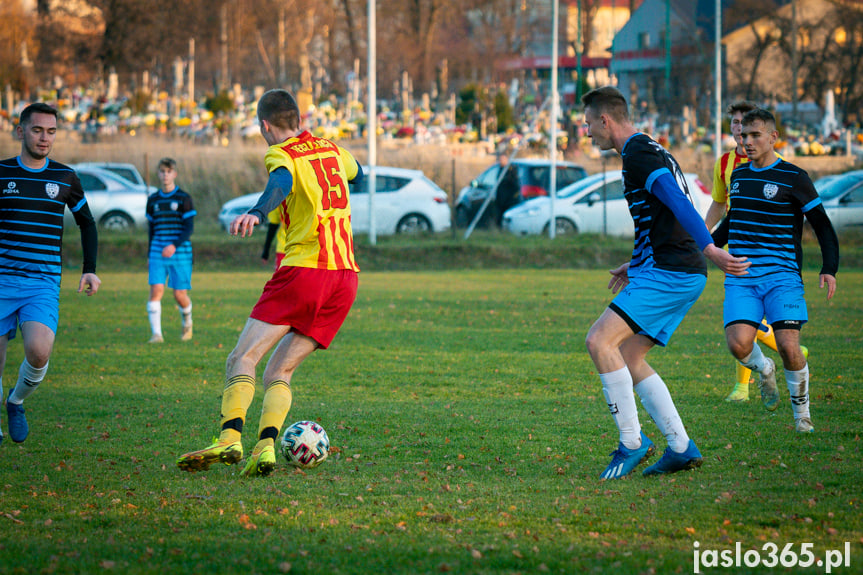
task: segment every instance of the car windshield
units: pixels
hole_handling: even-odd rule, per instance
[[[859,171],[843,175],[827,181],[826,183],[817,185],[816,188],[823,200],[831,199],[841,194],[857,184],[863,179],[863,171]]]
[[[587,177],[575,183],[560,190],[557,196],[559,198],[567,198],[580,193],[584,190],[592,187],[603,182],[604,175],[607,181],[613,177],[610,173],[599,173]]]

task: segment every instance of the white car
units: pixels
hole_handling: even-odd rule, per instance
[[[151,194],[159,189],[151,185],[148,187],[136,166],[130,163],[110,162],[84,162],[76,164],[72,167],[76,169],[87,168],[96,168],[101,170],[110,172],[127,180],[132,184],[147,189],[147,193]]]
[[[451,227],[450,210],[446,193],[419,170],[376,166],[376,192],[374,198],[377,234],[386,235],[445,231]],[[369,166],[362,166],[364,178],[358,187],[350,183],[351,220],[353,232],[367,234],[370,230],[370,197],[368,193]],[[232,221],[255,205],[262,192],[246,195],[230,200],[223,205],[218,217],[223,228],[227,231]]]
[[[138,186],[112,172],[99,168],[80,165],[72,165],[78,176],[85,194],[89,207],[97,225],[106,230],[124,231],[147,226],[146,207],[149,189],[145,186]],[[65,218],[66,227],[74,226],[74,218],[67,208]]]
[[[621,170],[612,170],[604,173],[595,174],[563,188],[557,194],[555,205],[556,235],[580,233],[603,233],[614,236],[629,237],[634,236],[634,226],[624,194]],[[550,197],[535,197],[510,209],[503,215],[503,228],[517,235],[548,234],[548,225],[551,220],[550,209]],[[703,218],[712,200],[709,191],[696,174],[686,173],[685,178],[696,210]]]

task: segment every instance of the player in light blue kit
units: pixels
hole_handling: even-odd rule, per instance
[[[810,222],[823,254],[818,287],[827,288],[827,300],[835,294],[839,255],[838,239],[817,192],[805,171],[777,157],[773,150],[778,134],[773,116],[768,110],[756,109],[744,114],[741,136],[749,161],[733,171],[729,190],[730,208],[728,216],[714,233],[716,243],[723,246],[727,239],[730,254],[747,258],[752,264],[746,277],[727,276],[725,283],[724,321],[728,348],[740,364],[760,374],[762,400],[769,411],[775,410],[779,401],[774,362],[763,354],[754,337],[763,316],[772,325],[779,353],[783,361],[786,381],[790,394],[796,432],[807,433],[814,431],[809,408],[809,375],[808,362],[799,345],[801,327],[808,319],[801,272],[802,256],[801,240],[804,216]]]
[[[586,341],[588,351],[598,371],[606,401],[619,430],[620,440],[609,465],[600,475],[603,480],[626,477],[655,451],[654,443],[641,431],[635,400],[635,392],[668,442],[668,446],[659,461],[645,470],[644,475],[671,473],[700,466],[703,458],[694,442],[690,439],[664,382],[646,361],[646,355],[656,345],[665,346],[687,312],[703,291],[707,273],[704,255],[729,274],[744,274],[750,263],[715,246],[703,221],[692,205],[682,172],[674,158],[660,145],[645,134],[637,132],[629,120],[626,100],[615,87],[602,87],[589,92],[582,98],[589,135],[602,150],[616,149],[622,156],[625,194],[635,226],[635,241],[631,261],[611,271],[609,286],[613,293],[621,291],[590,329]]]
[[[164,341],[161,323],[161,299],[164,293],[166,278],[168,287],[173,288],[174,298],[181,313],[182,325],[181,341],[189,341],[193,336],[192,303],[188,293],[191,288],[193,254],[190,238],[194,230],[194,218],[196,214],[191,197],[174,184],[177,174],[177,164],[172,158],[164,158],[159,161],[158,170],[162,188],[148,198],[146,212],[149,223],[149,242],[148,259],[150,294],[147,308],[151,331],[150,343],[160,343]]]
[[[57,133],[57,111],[43,102],[28,105],[21,113],[16,133],[22,144],[20,156],[0,161],[0,397],[2,397],[2,378],[8,344],[20,327],[25,356],[18,371],[17,381],[6,399],[9,435],[16,444],[25,441],[30,431],[23,404],[41,383],[46,374],[58,324],[60,284],[62,272],[61,251],[64,213],[67,206],[80,229],[84,262],[78,290],[92,296],[98,291],[101,281],[95,273],[98,240],[96,227],[79,180],[74,170],[49,158]]]

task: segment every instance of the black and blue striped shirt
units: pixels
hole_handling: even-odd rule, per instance
[[[635,240],[628,275],[653,267],[666,270],[706,275],[706,262],[698,245],[686,230],[673,209],[676,205],[687,201],[691,208],[691,197],[682,171],[673,156],[659,144],[643,133],[636,133],[627,140],[622,149],[624,192],[635,227]],[[664,187],[670,196],[667,204],[651,191],[655,182],[666,179],[670,184]],[[668,175],[672,176],[677,185],[673,185]],[[705,226],[704,235],[709,239]]]
[[[25,166],[18,157],[0,161],[0,273],[31,278],[41,277],[50,279],[59,285],[62,273],[61,252],[64,213],[67,206],[75,217],[77,224],[83,229],[95,225],[78,177],[72,168],[49,159],[41,169],[32,169]],[[90,255],[93,261],[85,261],[84,272],[95,272],[95,245],[90,249],[85,249],[85,259]]]
[[[149,257],[161,257],[161,252],[167,245],[172,244],[176,247],[175,258],[179,261],[193,258],[190,237],[193,231],[193,219],[196,214],[191,197],[179,187],[175,187],[170,193],[166,193],[161,190],[149,196],[146,209],[146,216],[149,222]]]
[[[742,164],[733,171],[729,190],[730,208],[728,216],[728,251],[735,256],[748,258],[751,263],[748,274],[741,276],[727,276],[727,284],[751,285],[762,282],[765,277],[785,273],[801,276],[802,254],[801,242],[804,214],[812,221],[813,214],[824,215],[822,202],[807,173],[799,167],[777,158],[775,162],[763,168],[753,167],[751,163]],[[816,218],[825,269],[821,272],[835,275],[838,267],[838,242],[827,217]],[[831,229],[822,230],[825,226]]]

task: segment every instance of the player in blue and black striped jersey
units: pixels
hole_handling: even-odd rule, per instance
[[[21,113],[15,133],[22,143],[20,156],[0,161],[0,398],[2,398],[2,377],[8,342],[15,337],[20,326],[25,356],[18,371],[18,377],[6,400],[9,434],[13,441],[20,443],[28,437],[29,429],[22,402],[34,392],[46,374],[58,324],[60,284],[62,272],[61,251],[64,213],[67,206],[80,229],[84,260],[78,291],[91,296],[98,291],[101,281],[95,273],[97,252],[97,230],[78,177],[72,168],[49,159],[57,131],[57,111],[43,102],[28,105]]]
[[[626,100],[614,87],[603,87],[590,92],[582,98],[588,132],[595,144],[604,150],[615,149],[622,155],[625,195],[635,227],[635,241],[631,261],[611,271],[609,286],[613,293],[622,290],[590,329],[585,343],[600,376],[606,401],[620,433],[619,447],[612,453],[612,461],[600,475],[603,480],[625,477],[656,450],[652,442],[641,430],[634,395],[638,394],[642,403],[668,442],[668,446],[660,460],[645,470],[644,475],[671,473],[700,466],[703,458],[694,442],[689,437],[663,380],[646,361],[646,355],[656,345],[665,346],[687,312],[703,291],[707,276],[705,256],[726,272],[736,274],[745,273],[748,263],[715,246],[703,221],[692,205],[682,172],[674,158],[660,145],[645,134],[637,132],[629,119]]]
[[[780,355],[783,361],[787,386],[790,393],[796,431],[807,433],[813,431],[809,407],[809,373],[807,360],[799,346],[800,330],[808,318],[801,272],[802,257],[801,240],[804,216],[809,221],[820,245],[822,256],[819,287],[827,289],[827,300],[835,294],[839,255],[838,239],[819,197],[806,171],[775,156],[774,148],[778,135],[774,117],[769,111],[756,108],[743,117],[742,139],[750,161],[733,170],[729,191],[730,213],[713,235],[718,246],[728,242],[730,254],[748,259],[751,263],[748,275],[741,277],[727,276],[725,282],[724,322],[729,350],[742,365],[759,373],[762,399],[768,410],[774,411],[779,400],[774,362],[765,356],[753,338],[763,316],[772,325]]]
[[[192,303],[188,293],[191,288],[193,254],[190,238],[194,230],[194,218],[196,214],[191,197],[174,184],[177,174],[177,164],[172,158],[162,158],[157,166],[162,188],[148,198],[146,210],[149,227],[148,263],[150,292],[147,308],[151,331],[150,343],[160,343],[164,342],[161,325],[161,299],[164,293],[166,278],[168,287],[173,289],[174,298],[181,313],[182,327],[181,341],[189,341],[192,337]]]

